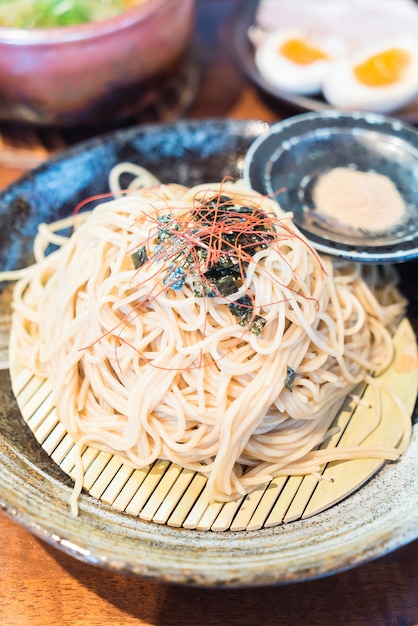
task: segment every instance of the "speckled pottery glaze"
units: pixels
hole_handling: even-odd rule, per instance
[[[4,512],[39,538],[82,561],[110,570],[170,583],[210,587],[230,587],[281,584],[305,580],[338,572],[387,553],[415,539],[418,535],[418,431],[415,425],[412,444],[399,462],[387,465],[361,489],[334,507],[310,519],[260,531],[214,533],[172,528],[148,522],[120,513],[84,494],[80,497],[78,518],[71,515],[69,505],[72,483],[39,446],[24,423],[12,394],[8,369],[0,370],[0,505]],[[134,161],[148,168],[164,182],[174,181],[189,184],[219,180],[226,175],[241,176],[245,152],[253,141],[267,130],[267,124],[255,121],[206,120],[169,125],[132,128],[81,144],[38,168],[0,194],[0,213],[3,227],[0,234],[0,268],[22,267],[29,260],[31,240],[40,220],[52,220],[68,214],[80,199],[107,191],[107,172],[120,160]],[[1,295],[0,320],[3,338],[7,336],[10,290],[4,287]],[[415,269],[412,265],[407,276],[413,276]]]

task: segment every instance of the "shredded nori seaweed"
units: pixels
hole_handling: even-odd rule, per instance
[[[292,368],[289,366],[287,366],[287,370],[285,382],[285,386],[291,393],[293,390],[293,385],[296,375],[296,371]]]
[[[133,262],[134,266],[135,269],[139,269],[148,259],[147,251],[146,250],[145,246],[143,246],[139,248],[139,249],[132,253],[131,257]]]
[[[259,251],[268,246],[274,237],[270,222],[265,214],[256,207],[238,206],[227,196],[221,195],[214,198],[199,202],[191,213],[188,222],[176,221],[173,214],[159,216],[156,233],[157,245],[153,256],[156,261],[171,261],[163,283],[174,290],[180,290],[188,280],[196,297],[227,297],[237,292],[243,284],[246,270],[252,257]],[[265,319],[254,313],[254,302],[246,295],[228,305],[229,310],[238,317],[238,323],[257,335],[261,332],[266,323]],[[133,266],[138,270],[148,259],[146,250],[143,246],[132,254]]]

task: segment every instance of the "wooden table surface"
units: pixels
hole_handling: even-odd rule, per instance
[[[27,626],[73,625],[219,626],[327,625],[410,626],[418,624],[418,540],[375,561],[346,572],[313,581],[284,586],[248,589],[214,590],[170,586],[109,573],[78,561],[37,539],[0,512],[0,577],[1,581],[0,620],[1,625]],[[243,78],[229,49],[229,18],[240,0],[199,0],[194,53],[201,70],[200,88],[187,116],[196,118],[213,117],[252,118],[276,121],[293,113],[279,104],[270,102]],[[49,154],[45,147],[36,145],[36,130],[29,132],[29,146],[25,146],[29,130],[5,126],[3,130],[4,139],[0,153],[0,187],[4,187],[31,165],[31,155],[41,159]],[[71,138],[71,132],[61,141],[59,132],[53,131],[55,149],[61,149]],[[74,129],[74,140],[79,136]]]

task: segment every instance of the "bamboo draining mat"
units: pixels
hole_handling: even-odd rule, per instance
[[[324,480],[319,481],[311,476],[293,476],[274,479],[265,487],[235,501],[226,503],[211,503],[205,489],[206,477],[161,459],[147,468],[134,470],[126,465],[117,456],[87,447],[82,456],[85,473],[84,489],[94,497],[127,514],[157,523],[189,529],[220,531],[258,530],[309,517],[330,507],[356,490],[378,471],[384,462],[377,459],[361,459],[329,463],[323,471]],[[417,396],[418,362],[415,335],[407,319],[403,319],[393,339],[396,353],[390,368],[376,378],[382,395],[382,414],[379,426],[363,441],[362,445],[396,446],[400,440],[405,413],[412,416]],[[66,474],[74,478],[75,468],[75,447],[72,439],[58,419],[55,411],[53,395],[48,380],[35,377],[21,365],[13,361],[13,349],[11,349],[11,368],[12,387],[24,419],[42,447]],[[373,412],[374,390],[363,385],[357,391],[362,401],[348,398],[334,421],[339,431],[325,445],[350,446],[364,430],[364,423]]]

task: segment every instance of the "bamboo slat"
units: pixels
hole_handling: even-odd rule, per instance
[[[309,517],[327,509],[351,494],[373,476],[384,463],[379,459],[365,458],[328,463],[323,471],[321,480],[313,476],[278,477],[244,497],[228,503],[211,502],[205,487],[207,478],[163,459],[145,468],[135,469],[128,467],[118,456],[89,447],[83,451],[84,487],[91,495],[118,510],[151,522],[204,531],[228,531],[256,530]],[[320,447],[335,446],[340,447],[359,445],[393,447],[400,443],[405,421],[410,419],[415,406],[418,388],[418,360],[415,336],[409,321],[404,318],[394,335],[395,357],[390,367],[374,379],[373,385],[362,385],[355,391],[360,401],[348,397],[334,421],[335,433]],[[11,369],[12,384],[23,418],[40,444],[57,464],[74,479],[77,450],[74,442],[57,417],[51,388],[48,381],[34,376],[19,363],[12,362]],[[375,403],[380,396],[382,404],[380,420],[364,438],[364,424],[373,420]]]

